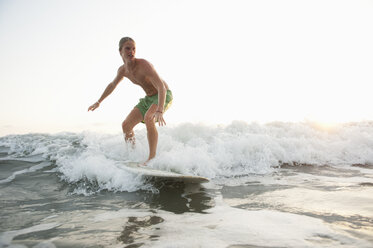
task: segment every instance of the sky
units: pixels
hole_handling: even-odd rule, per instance
[[[138,0],[134,1],[62,0],[0,0],[0,135],[36,132],[49,133],[67,131],[78,132],[86,130],[121,133],[121,123],[144,94],[140,87],[134,85],[127,79],[123,80],[109,97],[93,112],[87,112],[88,107],[98,100],[107,85],[114,79],[118,67],[123,64],[118,51],[118,43],[121,37],[130,36],[136,41],[137,57],[146,59],[153,64],[158,73],[168,84],[174,95],[173,105],[165,115],[166,123],[171,126],[186,122],[213,124],[228,124],[235,120],[264,123],[273,121],[296,122],[309,120],[325,124],[373,120],[373,99],[370,86],[373,82],[373,1],[315,0],[310,1],[292,0],[222,0]]]

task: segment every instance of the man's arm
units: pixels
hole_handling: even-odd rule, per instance
[[[117,75],[114,80],[110,83],[108,85],[99,99],[99,100],[88,108],[88,111],[93,111],[97,108],[98,108],[100,104],[107,96],[111,94],[122,79],[123,79],[124,75],[124,68],[121,66],[118,70]]]
[[[144,60],[144,68],[145,74],[147,78],[157,90],[158,94],[158,106],[155,114],[154,115],[155,120],[158,121],[160,126],[165,125],[166,123],[163,118],[164,106],[166,98],[166,88],[164,84],[152,65],[148,62]]]

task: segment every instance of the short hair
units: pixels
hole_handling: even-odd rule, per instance
[[[122,47],[125,42],[130,41],[135,42],[132,38],[128,37],[124,37],[120,39],[119,44],[119,51],[121,51]]]

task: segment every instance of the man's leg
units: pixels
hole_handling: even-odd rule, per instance
[[[155,114],[157,107],[157,105],[156,104],[152,104],[148,111],[146,113],[144,119],[146,126],[147,130],[147,134],[149,146],[149,154],[148,161],[155,157],[156,153],[158,138],[158,134],[153,116]]]
[[[133,146],[135,143],[135,141],[133,128],[144,119],[140,111],[137,107],[135,107],[126,118],[123,122],[122,124],[122,128],[123,132],[125,135],[125,140],[126,142],[130,142]]]

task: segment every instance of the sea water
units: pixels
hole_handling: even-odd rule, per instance
[[[145,128],[136,130],[136,146],[124,144],[123,134],[111,134],[87,132],[73,133],[9,135],[0,138],[0,247],[227,247],[231,248],[272,247],[373,247],[373,122],[365,122],[342,124],[327,128],[310,122],[296,123],[279,122],[265,124],[236,122],[226,126],[212,126],[188,123],[159,128],[158,156],[147,166],[158,169],[208,177],[211,182],[200,185],[174,183],[150,180],[124,170],[120,165],[126,161],[144,161],[149,153]]]

